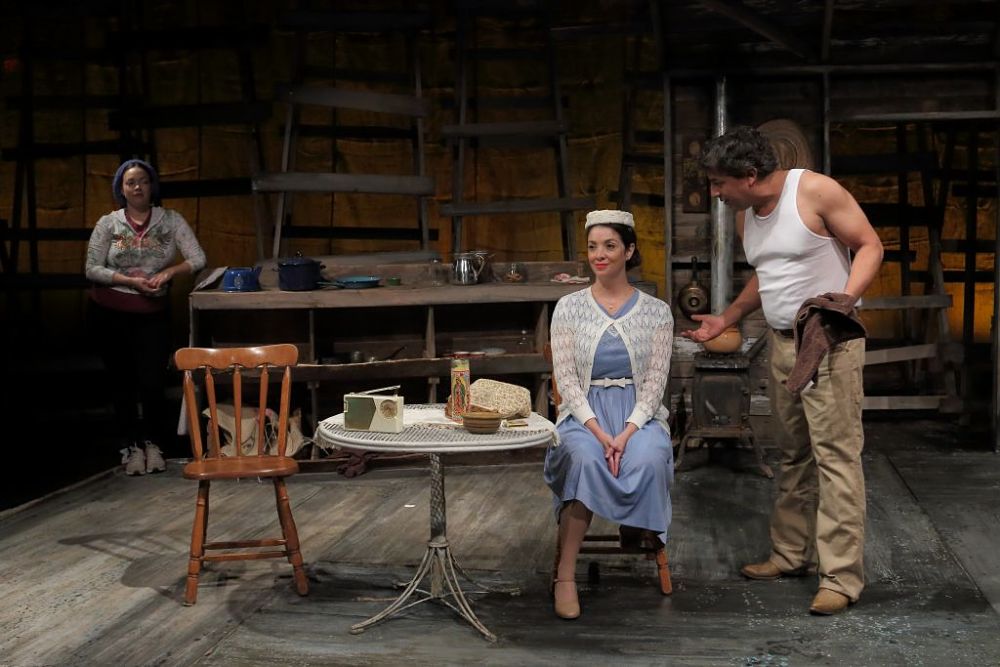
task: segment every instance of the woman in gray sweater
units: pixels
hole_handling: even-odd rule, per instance
[[[100,217],[92,233],[87,250],[86,275],[94,284],[89,312],[90,324],[110,377],[117,421],[127,447],[123,452],[123,462],[129,475],[162,470],[164,466],[161,450],[155,443],[164,441],[167,436],[163,394],[166,368],[171,346],[168,286],[175,276],[197,272],[206,265],[205,255],[189,225],[178,212],[153,205],[158,199],[159,183],[154,167],[141,160],[131,158],[117,169],[112,186],[114,198],[122,208]]]

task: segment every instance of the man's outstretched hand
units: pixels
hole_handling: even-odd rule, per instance
[[[700,343],[713,339],[720,335],[726,328],[724,319],[718,315],[706,314],[700,315],[696,314],[691,316],[691,319],[702,324],[698,329],[687,330],[680,332],[682,336]]]

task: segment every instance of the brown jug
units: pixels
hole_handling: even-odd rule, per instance
[[[691,281],[680,290],[678,294],[678,305],[683,314],[690,319],[693,314],[700,314],[707,313],[710,308],[710,303],[708,291],[698,282],[698,264],[697,257],[692,257],[692,274]]]

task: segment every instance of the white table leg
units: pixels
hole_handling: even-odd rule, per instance
[[[464,577],[471,580],[455,561],[451,553],[446,533],[446,510],[443,469],[438,453],[429,453],[431,482],[430,491],[430,537],[425,554],[415,574],[398,598],[382,611],[374,616],[351,627],[351,634],[359,634],[369,627],[389,618],[406,609],[428,600],[438,600],[452,609],[466,620],[488,640],[494,643],[498,638],[486,628],[476,616],[462,590],[456,572],[461,572]],[[419,584],[429,572],[431,576],[431,588],[429,592],[420,589]],[[417,592],[420,597],[407,601]]]

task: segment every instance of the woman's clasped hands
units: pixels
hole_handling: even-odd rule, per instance
[[[627,424],[625,430],[613,437],[598,427],[595,435],[602,446],[604,450],[604,457],[611,473],[614,477],[618,477],[620,470],[621,460],[630,437],[636,430],[633,425]]]
[[[173,278],[173,274],[169,268],[160,271],[152,275],[147,275],[139,271],[134,271],[122,272],[125,278],[124,282],[129,286],[143,294],[152,295],[157,295],[160,289]]]

